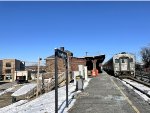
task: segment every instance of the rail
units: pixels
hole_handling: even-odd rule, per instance
[[[119,76],[118,78],[122,79],[127,78],[133,80],[146,86],[150,87],[150,74],[148,73],[140,72],[136,72],[135,77],[129,76]]]
[[[135,78],[138,79],[139,79],[146,82],[150,83],[150,73],[142,71],[136,71]]]

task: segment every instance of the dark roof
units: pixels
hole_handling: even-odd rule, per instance
[[[48,57],[45,59],[50,58],[54,58],[55,56],[56,55],[52,55]]]
[[[97,56],[92,56],[94,57],[88,56],[86,56],[85,59],[88,60],[92,60],[96,59],[100,61],[101,64],[104,60],[105,59],[105,55],[99,55]]]

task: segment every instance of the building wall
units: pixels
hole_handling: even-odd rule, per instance
[[[80,58],[72,57],[71,60],[70,64],[71,62],[71,71],[78,71],[78,65],[82,65],[86,66],[86,59],[82,58]]]
[[[93,59],[90,59],[91,63],[89,65],[88,62],[87,58],[88,57],[82,58],[73,57],[73,53],[69,51],[64,49],[64,47],[60,47],[61,52],[62,51],[65,51],[68,55],[69,59],[68,60],[69,63],[68,64],[69,67],[68,68],[70,74],[72,71],[78,71],[78,65],[84,65],[84,66],[88,65],[86,66],[91,67],[90,72],[93,68],[93,64],[94,66],[94,68],[100,68],[98,63],[96,62],[100,59],[98,58],[102,58],[99,56],[90,57]],[[52,74],[49,76],[53,76],[55,71],[55,61],[54,57],[56,56],[53,55],[51,56],[50,56],[45,59],[46,61],[46,72]],[[64,67],[65,62],[62,62],[64,61],[60,58],[58,58],[58,72],[64,72],[65,70],[65,65]],[[94,58],[94,62],[93,60]]]
[[[31,73],[30,75],[29,71],[15,71],[14,76],[14,80],[16,80],[16,77],[19,76],[26,76],[26,80],[29,80],[31,77]]]
[[[55,59],[53,58],[49,58],[51,59],[46,59],[46,67],[47,65],[46,71],[48,72],[52,72],[52,74],[55,70]],[[64,59],[58,58],[57,63],[58,61],[58,72],[60,73],[65,71],[65,65],[64,67],[65,62],[62,60]]]
[[[77,71],[78,69],[78,65],[86,65],[86,60],[83,58],[81,58],[69,57],[69,68],[70,66],[69,71]],[[53,58],[48,58],[50,59],[46,59],[46,67],[47,65],[46,71],[49,72],[54,73],[55,69],[54,66],[55,68],[55,61],[54,63],[55,59]],[[64,72],[65,70],[65,65],[64,67],[65,62],[62,62],[64,61],[60,58],[58,58],[58,72]]]
[[[14,78],[14,74],[16,70],[20,70],[21,68],[20,67],[21,61],[14,59],[5,59],[3,60],[2,61],[2,69],[3,81],[5,81],[10,82],[16,80]]]
[[[73,57],[69,57],[69,72],[76,71],[78,71],[78,65],[82,65],[86,66],[86,63],[89,61],[85,58],[81,58]],[[54,74],[55,68],[54,69],[55,63],[54,61],[56,60],[53,58],[49,58],[51,59],[46,59],[46,64],[47,66],[46,71]],[[87,69],[90,71],[94,69],[92,68],[97,68],[99,71],[100,73],[101,69],[101,62],[100,64],[98,59],[94,59],[96,60],[91,61],[93,60],[90,60],[91,64],[90,65],[91,69]],[[58,59],[58,68],[59,72],[64,72],[65,70],[64,64],[62,60],[63,59]],[[89,64],[88,65],[89,67]]]
[[[21,62],[19,60],[15,60],[15,70],[20,70],[20,66]]]

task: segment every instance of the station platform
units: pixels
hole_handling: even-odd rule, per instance
[[[146,102],[145,102],[143,98],[142,98],[131,89],[130,89],[124,85],[123,84],[121,81],[105,73],[102,73],[96,77],[92,78],[88,85],[83,92],[82,92],[75,96],[76,100],[72,108],[70,108],[68,112],[71,113],[150,113],[150,105]]]

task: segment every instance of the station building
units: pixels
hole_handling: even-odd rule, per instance
[[[97,69],[100,74],[101,70],[101,66],[103,61],[104,61],[105,57],[105,55],[92,56],[78,57],[74,57],[72,52],[68,50],[65,50],[64,47],[60,47],[60,51],[61,50],[67,53],[68,55],[68,62],[69,72],[71,73],[73,71],[78,71],[78,65],[82,65],[87,66],[88,71],[92,71],[93,69]],[[52,55],[50,56],[45,59],[46,61],[46,72],[52,73],[51,74],[52,77],[54,75],[55,67],[54,69],[55,65],[55,57],[56,56]],[[64,72],[65,71],[65,67],[64,64],[65,64],[62,58],[58,58],[58,73]]]

